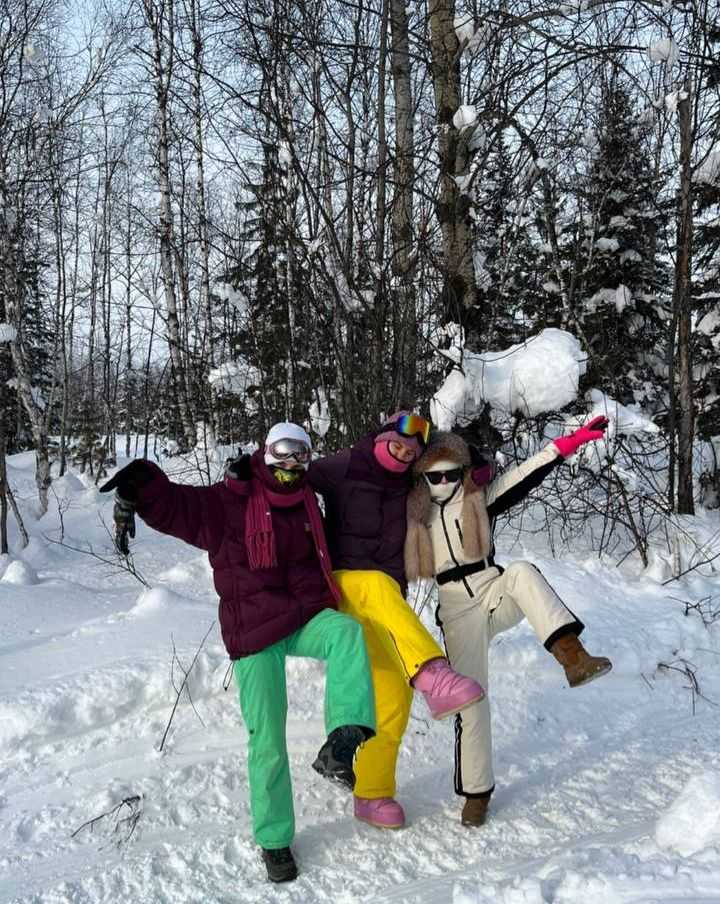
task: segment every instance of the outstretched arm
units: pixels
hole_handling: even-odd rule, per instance
[[[223,529],[223,510],[215,491],[209,487],[194,487],[171,482],[161,469],[150,461],[138,459],[123,468],[100,488],[101,492],[117,491],[114,518],[116,526],[116,544],[119,551],[126,556],[129,551],[128,537],[135,537],[134,515],[135,510],[148,525],[161,532],[174,536],[202,549],[211,550],[220,545]]]
[[[490,483],[487,489],[488,514],[491,519],[507,510],[528,495],[530,491],[540,485],[547,475],[565,459],[573,454],[585,443],[603,438],[609,421],[603,415],[594,418],[587,424],[567,436],[560,437],[553,441],[540,452],[517,467],[513,468]]]

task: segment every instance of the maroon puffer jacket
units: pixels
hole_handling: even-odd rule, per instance
[[[406,530],[406,498],[412,486],[411,468],[405,473],[395,474],[383,468],[376,460],[373,451],[375,434],[371,434],[358,441],[352,448],[312,463],[309,472],[310,485],[325,498],[326,536],[334,569],[376,570],[383,571],[398,581],[404,594],[406,587],[403,552]]]
[[[249,495],[249,482],[229,477],[209,487],[197,487],[172,483],[159,467],[152,465],[155,478],[138,492],[137,512],[148,525],[161,532],[172,535],[208,552],[216,590],[220,598],[219,614],[222,636],[230,658],[235,659],[259,651],[296,631],[323,609],[336,607],[321,567],[303,502],[288,508],[271,508],[278,566],[254,570],[249,568],[245,544],[245,516]],[[286,490],[281,487],[258,456],[252,456],[253,473],[276,493],[297,493],[298,482]]]

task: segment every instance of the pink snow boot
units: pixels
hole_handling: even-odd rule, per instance
[[[354,817],[359,820],[379,828],[390,829],[398,829],[405,826],[405,815],[402,807],[395,799],[386,797],[373,799],[354,797]]]
[[[426,662],[410,683],[423,694],[434,719],[439,720],[453,715],[485,697],[485,691],[477,682],[454,671],[446,659],[437,658]]]

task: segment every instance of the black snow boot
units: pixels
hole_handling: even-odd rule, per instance
[[[262,849],[262,855],[267,871],[268,879],[272,882],[277,883],[291,881],[297,878],[298,872],[296,864],[292,853],[289,847],[277,849]]]
[[[332,731],[318,753],[313,767],[320,775],[331,780],[352,791],[355,785],[356,778],[353,769],[353,762],[357,748],[367,737],[367,731],[359,725],[348,725],[339,727]]]

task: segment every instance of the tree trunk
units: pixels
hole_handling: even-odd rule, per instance
[[[153,67],[152,71],[157,109],[158,139],[157,158],[159,195],[159,235],[161,270],[164,294],[169,351],[175,382],[177,402],[186,445],[191,448],[195,441],[195,428],[189,401],[185,365],[182,349],[175,282],[174,259],[174,233],[171,197],[169,150],[170,142],[169,118],[170,86],[174,62],[174,9],[173,0],[165,0],[158,9],[150,0],[144,0],[143,5],[147,24],[151,32],[153,44]]]
[[[454,28],[455,0],[430,0],[429,7],[431,56],[440,164],[440,194],[436,210],[443,237],[444,267],[443,311],[445,319],[464,323],[464,312],[478,302],[473,261],[471,223],[469,218],[470,200],[460,192],[455,177],[466,175],[469,161],[466,138],[453,124],[453,118],[460,105],[460,84],[459,45]]]
[[[695,423],[691,345],[691,260],[693,223],[691,169],[692,131],[689,92],[687,86],[684,92],[688,95],[678,103],[678,114],[680,130],[680,185],[677,214],[677,245],[673,299],[673,306],[677,314],[677,404],[678,414],[676,418],[678,469],[677,512],[683,514],[694,514],[693,471],[693,447]]]
[[[414,156],[414,122],[408,30],[408,18],[404,0],[391,0],[390,20],[391,24],[391,61],[395,100],[396,137],[395,144],[394,194],[392,207],[393,273],[398,286],[396,301],[393,312],[395,353],[394,357],[392,407],[396,408],[415,401],[416,391],[417,320],[415,286],[415,264],[416,258],[413,224],[413,200],[415,173]]]

